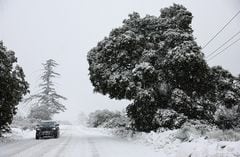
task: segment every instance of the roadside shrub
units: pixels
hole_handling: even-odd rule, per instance
[[[180,114],[175,111],[171,109],[159,109],[155,115],[155,123],[156,123],[161,127],[172,129],[179,128],[186,122],[187,118],[187,117],[182,114]]]
[[[128,126],[129,122],[129,120],[126,116],[122,115],[119,117],[113,117],[113,118],[108,120],[101,125],[102,127],[107,128],[119,128],[123,127],[124,128]]]
[[[216,123],[220,129],[224,129],[222,130],[229,129],[233,129],[239,127],[240,127],[240,113],[238,111],[238,106],[235,106],[231,108],[227,108],[224,106],[220,106],[216,112],[215,115],[215,119]]]
[[[122,138],[133,138],[136,133],[134,130],[127,128],[120,127],[122,128],[118,128],[114,130],[113,131],[112,133],[117,136],[121,137]]]
[[[120,122],[121,113],[119,111],[117,112],[110,111],[106,109],[104,110],[96,110],[96,111],[89,114],[88,123],[89,126],[92,127],[98,127],[103,126],[107,127],[107,126],[111,127],[119,125],[121,125]]]

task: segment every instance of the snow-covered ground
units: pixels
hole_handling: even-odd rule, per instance
[[[21,140],[25,138],[30,138],[34,137],[35,132],[32,130],[23,130],[19,128],[12,128],[12,133],[10,133],[4,134],[4,137],[0,138],[0,146],[7,143],[16,141]],[[0,154],[1,156],[1,152]]]
[[[54,139],[34,140],[34,131],[28,131],[30,130],[23,131],[19,129],[13,129],[13,134],[9,134],[7,138],[12,139],[7,143],[0,143],[0,157],[41,157],[39,156],[48,157],[73,157],[77,156],[86,157],[240,157],[240,141],[218,141],[215,139],[204,139],[204,137],[193,136],[187,141],[183,142],[176,137],[178,130],[159,132],[161,133],[138,133],[133,135],[129,134],[124,139],[109,133],[111,131],[104,129],[95,129],[78,126],[61,126],[61,135],[59,139]]]
[[[149,133],[137,133],[133,134],[122,131],[112,131],[117,135],[125,138],[129,140],[134,141],[137,143],[141,143],[153,147],[155,151],[159,151],[163,153],[169,157],[240,157],[240,141],[221,141],[215,138],[216,139],[209,137],[212,135],[201,136],[197,134],[193,133],[188,133],[189,138],[185,141],[181,141],[179,136],[184,136],[179,132],[182,130],[168,130],[170,131],[165,131],[157,133],[153,132]],[[222,135],[218,132],[215,132],[218,133],[220,137]],[[231,136],[234,137],[234,135]],[[232,139],[227,139],[230,140]]]
[[[116,137],[107,134],[102,132],[102,130],[95,129],[91,129],[78,126],[65,126],[61,128],[61,136],[57,139],[53,139],[35,140],[33,136],[29,136],[25,137],[20,140],[16,140],[9,143],[4,143],[0,144],[0,157],[79,157],[77,156],[84,157],[135,157],[155,157],[157,156],[162,157],[166,156],[161,152],[154,151],[154,149],[139,143],[139,144]],[[29,131],[29,135],[33,135]]]

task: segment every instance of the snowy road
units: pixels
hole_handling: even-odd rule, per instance
[[[8,144],[0,144],[0,157],[147,157],[164,157],[165,155],[160,152],[157,152],[153,149],[147,146],[141,144],[137,144],[126,140],[111,136],[105,135],[97,130],[75,126],[63,127],[61,137],[57,139],[49,139],[35,140],[33,137],[31,138],[19,140]]]

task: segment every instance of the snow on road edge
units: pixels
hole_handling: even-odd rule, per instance
[[[160,132],[149,132],[151,133],[137,132],[133,133],[133,132],[129,130],[119,129],[118,130],[114,129],[106,129],[106,131],[116,136],[119,136],[137,143],[141,143],[153,147],[157,151],[161,151],[165,153],[168,157],[189,157],[187,156],[196,157],[240,157],[240,141],[220,141],[216,139],[210,139],[205,136],[201,136],[196,134],[190,134],[189,140],[185,141],[181,141],[180,139],[176,138],[180,130],[171,130]]]

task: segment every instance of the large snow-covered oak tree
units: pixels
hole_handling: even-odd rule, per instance
[[[90,73],[90,78],[95,88],[95,91],[105,94],[109,94],[110,98],[124,99],[122,98],[134,99],[140,95],[137,94],[141,93],[150,94],[154,90],[153,87],[158,87],[167,86],[173,89],[178,88],[183,90],[189,94],[196,92],[205,94],[209,69],[203,58],[203,53],[200,52],[200,48],[194,40],[191,27],[192,14],[183,7],[184,6],[174,4],[173,6],[161,10],[161,15],[158,17],[148,15],[142,19],[137,12],[129,15],[129,19],[123,21],[123,26],[115,29],[111,31],[110,36],[99,42],[97,46],[92,49],[88,54],[89,67]]]
[[[137,130],[146,131],[154,130],[161,126],[154,118],[164,112],[156,112],[160,109],[170,109],[170,111],[163,113],[180,113],[179,116],[182,117],[181,113],[191,119],[203,119],[214,123],[214,114],[216,110],[215,102],[216,102],[215,96],[216,87],[213,81],[212,69],[207,64],[202,53],[193,36],[193,29],[191,28],[192,14],[184,6],[175,4],[167,8],[161,9],[161,13],[159,17],[149,15],[142,17],[136,12],[130,14],[128,19],[124,20],[122,26],[111,31],[108,37],[106,37],[88,52],[88,58],[90,79],[94,87],[94,91],[107,95],[111,98],[133,100],[133,103],[127,107],[128,115],[131,119],[133,125]]]
[[[52,119],[53,115],[58,113],[62,111],[63,113],[66,109],[66,107],[59,101],[63,100],[67,100],[66,99],[65,97],[58,94],[57,93],[55,89],[55,85],[53,81],[53,79],[60,75],[61,74],[55,72],[54,69],[58,64],[54,60],[50,59],[43,64],[43,73],[41,77],[42,83],[39,84],[40,92],[36,94],[30,96],[29,98],[25,99],[25,102],[32,102],[31,110],[29,116],[31,118],[45,120]]]
[[[28,84],[25,80],[25,76],[23,70],[20,66],[15,63],[17,63],[17,59],[14,52],[9,50],[4,46],[2,41],[0,41],[0,136],[5,132],[9,131],[9,126],[12,122],[13,116],[15,115],[17,111],[17,107],[18,103],[22,100],[23,95],[27,94],[28,90]]]

